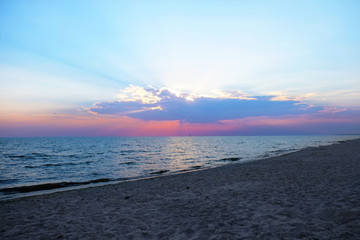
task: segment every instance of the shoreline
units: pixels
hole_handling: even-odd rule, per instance
[[[333,145],[357,139],[350,139],[348,140],[340,140],[327,145],[305,147],[304,149],[290,150],[286,151],[278,155],[272,156],[268,153],[265,154],[257,158],[244,160],[240,157],[233,157],[216,160],[214,161],[223,162],[228,162],[227,164],[216,166],[202,167],[204,166],[194,166],[188,169],[184,169],[176,171],[160,170],[152,172],[147,176],[128,177],[115,179],[107,178],[102,178],[86,180],[83,182],[70,181],[54,182],[42,183],[30,185],[26,185],[2,188],[0,188],[0,202],[10,200],[29,197],[41,195],[51,194],[59,192],[69,191],[114,184],[118,184],[124,182],[143,180],[153,178],[186,173],[187,172],[201,171],[233,164],[242,164],[255,161],[261,161],[270,158],[280,157],[289,154],[294,153],[309,148]]]
[[[360,196],[360,139],[324,146],[307,148],[280,156],[259,160],[233,164],[212,168],[135,180],[40,195],[0,201],[0,219],[3,224],[0,228],[0,237],[6,239],[15,239],[29,237],[41,238],[90,239],[140,239],[144,238],[157,239],[207,239],[211,238],[278,239],[307,239],[311,238],[326,239],[330,238],[353,239],[360,238],[360,204],[358,200]]]

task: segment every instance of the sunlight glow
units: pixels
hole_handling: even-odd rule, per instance
[[[109,135],[117,135],[252,134],[271,133],[274,121],[279,133],[360,133],[360,95],[360,35],[358,29],[360,25],[360,1],[355,0],[341,1],[333,0],[255,1],[160,1],[92,1],[88,5],[81,1],[54,1],[50,4],[40,1],[5,1],[0,1],[0,136],[19,136],[23,130],[25,135]]]

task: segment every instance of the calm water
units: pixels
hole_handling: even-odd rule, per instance
[[[46,189],[63,189],[64,187],[87,186],[100,182],[110,182],[147,177],[164,174],[200,169],[241,162],[254,160],[295,151],[306,147],[313,146],[327,145],[338,141],[359,138],[360,136],[347,136],[338,135],[334,136],[249,136],[227,137],[129,137],[61,138],[0,138],[0,200],[15,196],[21,196],[29,192],[33,192]]]

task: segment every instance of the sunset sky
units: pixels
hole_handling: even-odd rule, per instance
[[[11,136],[171,136],[194,135],[279,135],[302,134],[351,134],[360,133],[360,30],[360,0],[334,1],[328,0],[270,1],[261,0],[223,1],[202,0],[154,1],[39,1],[1,0],[0,5],[0,137]]]

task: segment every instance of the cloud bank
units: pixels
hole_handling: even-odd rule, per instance
[[[87,109],[90,112],[99,115],[111,115],[126,116],[147,121],[172,121],[177,120],[183,123],[211,123],[220,122],[223,120],[240,119],[248,117],[255,117],[264,116],[275,117],[280,116],[310,114],[320,112],[326,109],[322,107],[316,107],[305,103],[295,99],[286,98],[279,96],[251,96],[238,90],[215,90],[206,95],[197,95],[186,93],[177,93],[168,89],[160,89],[150,88],[146,89],[141,87],[131,85],[126,88],[117,96],[119,100],[96,103],[91,107]]]

